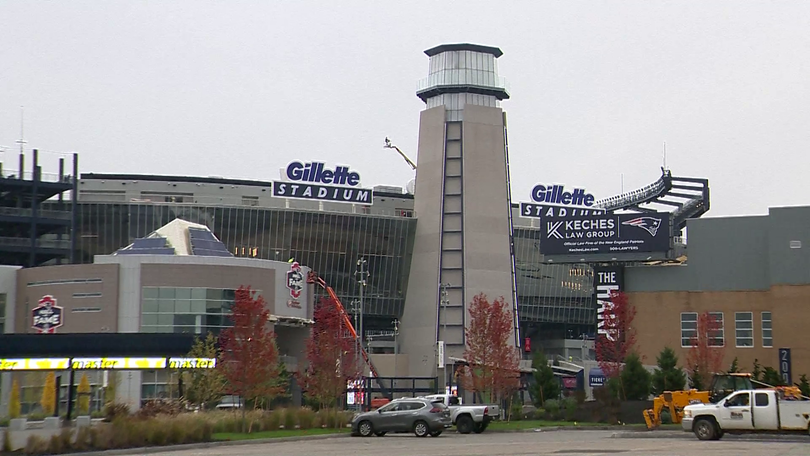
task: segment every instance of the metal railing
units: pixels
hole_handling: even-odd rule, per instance
[[[52,218],[57,219],[70,220],[72,215],[70,211],[60,211],[39,209],[37,212],[38,217],[45,218]],[[0,207],[0,215],[5,215],[25,217],[33,217],[33,210],[29,208],[16,208]]]
[[[667,190],[667,174],[660,177],[657,181],[640,189],[625,193],[612,197],[596,201],[593,207],[603,208],[607,210],[613,210],[642,203],[648,200],[660,195]]]
[[[33,171],[24,171],[21,173],[17,170],[2,169],[0,172],[0,179],[8,179],[25,180],[30,181],[34,179],[34,175]],[[40,172],[40,181],[44,182],[64,183],[71,184],[74,178],[70,175],[63,175],[61,180],[58,173],[52,173]]]
[[[71,244],[70,240],[60,240],[38,239],[36,242],[36,246],[42,248],[70,249]],[[0,237],[0,245],[8,246],[27,247],[31,246],[31,238],[4,237]]]

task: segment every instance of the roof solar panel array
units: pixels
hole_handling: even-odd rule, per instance
[[[211,231],[195,228],[189,228],[188,230],[192,253],[193,255],[202,256],[232,257],[233,255],[222,242],[217,239]]]

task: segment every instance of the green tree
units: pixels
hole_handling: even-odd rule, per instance
[[[660,394],[666,391],[675,391],[684,389],[686,382],[686,377],[683,371],[677,366],[678,362],[678,358],[673,350],[669,347],[665,347],[656,359],[658,368],[654,372],[652,376],[653,388],[654,394]]]
[[[762,379],[762,369],[760,364],[756,358],[754,359],[753,365],[752,376],[754,380],[761,381]]]
[[[623,387],[624,395],[624,400],[645,400],[649,397],[651,388],[651,375],[649,371],[643,367],[640,357],[635,353],[630,353],[625,359],[625,365],[620,376]]]
[[[9,416],[11,419],[20,418],[21,409],[20,390],[18,381],[15,379],[12,384],[12,388],[10,393],[9,406]]]
[[[81,415],[89,415],[90,400],[91,386],[87,374],[83,374],[81,378],[77,389],[78,397],[77,401],[78,403],[78,413]]]
[[[543,406],[546,400],[559,399],[560,391],[560,387],[559,382],[554,375],[553,370],[548,364],[548,360],[544,353],[539,351],[534,354],[532,364],[534,381],[529,387],[529,391],[533,400],[534,405],[539,408]]]
[[[739,358],[735,357],[732,362],[732,363],[727,371],[727,373],[739,373],[738,359]]]
[[[763,373],[761,382],[773,386],[781,386],[784,384],[783,380],[778,371],[771,367],[765,367]]]
[[[695,389],[699,391],[704,391],[708,385],[708,382],[706,378],[706,374],[702,371],[698,365],[696,365],[691,369],[691,373],[689,377],[689,382],[690,388]]]
[[[223,395],[226,382],[221,369],[217,367],[212,369],[196,369],[182,372],[184,387],[184,396],[190,402],[203,408],[217,400]],[[217,359],[219,355],[217,347],[217,340],[213,333],[208,332],[204,338],[198,336],[187,356],[191,358],[200,358]]]
[[[807,376],[806,374],[802,374],[800,378],[800,382],[799,387],[802,395],[806,397],[810,397],[810,384],[808,381]]]
[[[44,413],[49,416],[54,414],[56,403],[56,397],[55,392],[56,384],[54,371],[47,374],[40,401],[41,406]]]

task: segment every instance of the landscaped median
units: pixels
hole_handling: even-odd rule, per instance
[[[23,448],[4,448],[11,451],[21,449],[28,455],[59,454],[73,452],[136,448],[248,440],[327,436],[332,434],[349,433],[347,426],[350,417],[349,413],[332,410],[314,411],[306,408],[300,409],[288,408],[266,412],[258,411],[248,412],[243,421],[241,412],[182,413],[170,415],[142,416],[123,414],[111,417],[110,421],[79,428],[66,428],[46,439],[33,433],[29,436]],[[5,449],[0,447],[0,453]]]

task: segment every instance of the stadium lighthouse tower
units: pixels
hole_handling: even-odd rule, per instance
[[[515,299],[514,264],[511,248],[512,225],[505,115],[499,105],[509,94],[504,80],[498,76],[496,59],[503,54],[499,48],[468,44],[446,44],[424,51],[429,57],[429,77],[420,81],[417,94],[427,105],[420,115],[417,170],[414,202],[417,224],[405,306],[401,324],[403,353],[408,354],[409,374],[413,376],[439,376],[439,384],[447,384],[451,379],[453,358],[462,358],[465,346],[465,325],[469,324],[468,306],[476,294],[483,292],[491,300],[502,296],[514,308]]]

